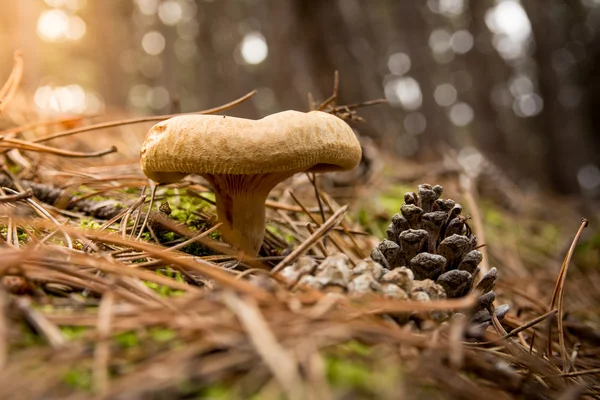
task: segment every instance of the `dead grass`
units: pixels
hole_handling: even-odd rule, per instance
[[[358,300],[308,289],[293,292],[281,281],[265,280],[304,253],[318,259],[341,250],[355,261],[369,254],[374,239],[347,215],[347,205],[341,206],[320,189],[311,175],[313,193],[296,196],[283,186],[274,192],[268,204],[270,227],[261,258],[240,258],[236,252],[213,236],[217,228],[209,190],[196,178],[158,189],[152,201],[136,160],[125,158],[79,164],[53,156],[70,157],[76,154],[59,148],[34,143],[123,125],[124,121],[86,126],[49,132],[55,121],[31,121],[25,126],[14,126],[1,133],[4,171],[0,216],[1,236],[0,261],[0,398],[124,398],[282,398],[502,398],[565,399],[600,397],[600,334],[588,308],[597,309],[599,275],[597,268],[584,272],[589,285],[569,289],[567,272],[583,223],[559,271],[556,251],[520,253],[527,245],[517,234],[498,239],[493,228],[488,233],[489,262],[500,270],[499,298],[511,304],[511,314],[486,332],[484,342],[464,341],[465,322],[457,318],[426,331],[418,331],[414,325],[399,325],[390,315],[439,309],[467,309],[475,298],[422,303],[368,297]],[[6,111],[23,67],[17,56],[15,70],[0,93],[2,110]],[[354,107],[335,106],[335,94],[316,108],[352,117]],[[166,199],[177,209],[179,222],[154,210]],[[478,230],[486,223],[486,212],[472,196],[468,206],[478,210]],[[108,202],[102,219],[93,213],[94,204]],[[42,136],[30,140],[16,138],[23,133],[35,136],[39,126],[45,127]],[[527,217],[506,215],[507,224]],[[571,213],[565,213],[569,225],[576,229]],[[86,146],[91,145],[85,136],[74,136]],[[11,115],[0,115],[9,125]],[[37,154],[43,149],[52,156]]]

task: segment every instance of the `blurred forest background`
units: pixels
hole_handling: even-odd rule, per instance
[[[286,109],[308,110],[307,92],[320,101],[331,94],[335,69],[340,72],[340,105],[385,97],[390,104],[360,110],[367,122],[359,126],[360,132],[401,156],[425,161],[436,157],[441,143],[459,150],[459,158],[473,160],[476,148],[524,187],[552,189],[566,193],[598,196],[600,189],[600,0],[209,0],[3,0],[0,18],[0,76],[7,77],[12,67],[12,53],[22,48],[25,64],[23,86],[34,109],[45,117],[61,114],[145,115],[195,111],[226,103],[256,88],[259,94],[230,112],[243,117],[259,117]]]

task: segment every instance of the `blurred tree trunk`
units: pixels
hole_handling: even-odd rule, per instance
[[[114,106],[123,106],[127,104],[128,93],[131,85],[131,81],[123,81],[128,77],[123,71],[119,62],[121,53],[124,49],[140,45],[132,42],[131,15],[132,6],[126,2],[103,2],[89,2],[89,7],[86,11],[87,16],[86,21],[88,25],[84,39],[87,52],[93,48],[95,65],[91,69],[88,63],[81,64],[85,70],[78,72],[82,75],[79,80],[88,80],[94,84],[105,99],[106,104]],[[89,52],[82,55],[89,58]],[[93,76],[85,77],[84,74],[92,74]]]
[[[555,189],[569,193],[578,192],[579,188],[576,176],[581,167],[594,161],[598,162],[600,147],[590,128],[589,121],[598,120],[597,109],[588,108],[590,102],[594,102],[595,92],[587,88],[590,77],[598,86],[598,78],[589,72],[597,73],[599,67],[595,66],[586,74],[583,68],[585,64],[574,62],[570,65],[568,57],[573,56],[567,48],[575,44],[571,37],[574,28],[585,24],[585,14],[580,3],[575,1],[561,2],[554,1],[547,4],[532,2],[523,2],[531,21],[536,44],[535,58],[539,67],[540,90],[544,101],[544,108],[538,119],[540,132],[544,135],[545,151],[543,151],[546,168]],[[560,102],[561,97],[566,95],[560,91],[570,87],[583,89],[582,104],[566,107],[564,101]]]

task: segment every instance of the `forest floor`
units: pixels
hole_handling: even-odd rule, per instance
[[[267,204],[267,235],[259,258],[240,260],[237,253],[219,240],[212,191],[198,176],[158,189],[153,197],[137,161],[140,139],[126,129],[140,120],[117,120],[111,133],[103,134],[110,124],[99,125],[82,118],[67,117],[39,122],[9,86],[0,92],[0,99],[12,98],[11,108],[0,108],[3,162],[0,199],[1,280],[0,293],[0,399],[83,399],[92,397],[117,399],[356,398],[521,398],[550,399],[600,398],[600,235],[595,225],[583,230],[585,207],[574,201],[537,193],[525,194],[508,185],[483,176],[465,185],[465,174],[443,162],[421,165],[399,160],[385,162],[347,187],[332,178],[299,176],[275,188]],[[484,257],[463,296],[403,300],[373,291],[356,295],[351,286],[329,283],[316,287],[288,277],[302,262],[316,265],[343,263],[338,272],[366,267],[364,261],[386,236],[387,225],[421,183],[442,184],[444,195],[463,205],[466,228],[477,236],[476,248]],[[474,328],[470,314],[480,299],[471,288],[496,267],[495,302],[486,303],[487,322]],[[506,304],[510,307],[500,317],[497,311]],[[325,111],[344,112],[332,106]]]

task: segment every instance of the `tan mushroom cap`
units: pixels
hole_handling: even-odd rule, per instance
[[[251,120],[226,116],[206,115],[187,115],[175,117],[157,124],[149,132],[141,150],[141,166],[145,175],[154,181],[167,183],[176,181],[190,173],[215,175],[220,174],[242,175],[272,173],[288,171],[306,171],[319,172],[347,170],[357,167],[361,158],[361,147],[352,129],[341,119],[333,115],[318,111],[305,113],[296,111],[285,111],[257,120]]]

